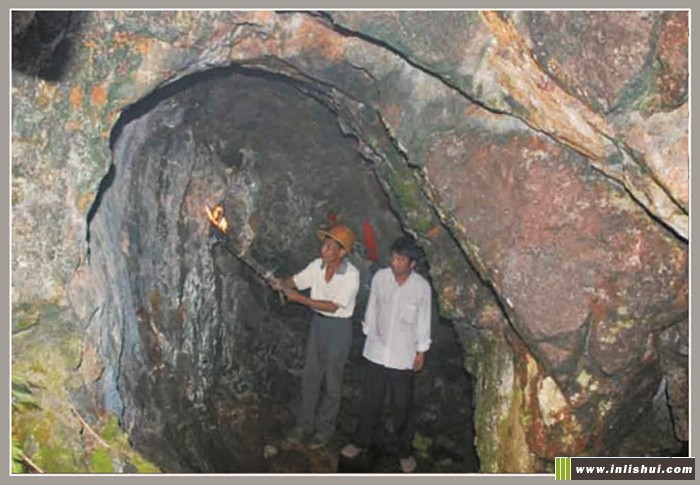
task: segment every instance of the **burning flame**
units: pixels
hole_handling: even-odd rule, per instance
[[[212,211],[208,206],[205,206],[206,212],[210,223],[214,226],[220,231],[225,234],[228,228],[228,223],[226,219],[223,214],[223,208],[221,205],[217,205]]]

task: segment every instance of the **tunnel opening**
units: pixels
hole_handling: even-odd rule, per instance
[[[319,244],[315,229],[341,221],[361,233],[362,224],[370,224],[377,237],[380,258],[372,260],[360,237],[350,260],[361,272],[361,286],[354,318],[354,343],[346,374],[338,428],[339,439],[350,438],[358,421],[359,373],[363,339],[360,324],[373,271],[388,264],[389,246],[405,231],[371,165],[359,152],[357,139],[342,132],[334,112],[285,77],[230,66],[197,73],[159,90],[126,111],[112,134],[113,166],[89,215],[90,264],[100,269],[99,289],[103,299],[93,333],[106,364],[95,385],[109,409],[116,411],[134,446],[166,472],[337,472],[337,458],[279,444],[285,431],[293,425],[299,392],[309,312],[303,307],[282,301],[236,252],[276,275],[291,275],[317,256]],[[437,316],[432,325],[433,342],[425,369],[416,380],[416,446],[426,472],[477,472],[472,418],[472,377],[464,371],[462,350],[450,322]],[[221,203],[231,228],[224,236],[208,224],[205,209]],[[380,455],[373,471],[393,471],[388,461],[392,443],[387,443],[388,455]]]

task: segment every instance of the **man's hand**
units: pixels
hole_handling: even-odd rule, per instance
[[[276,291],[281,291],[283,288],[283,280],[279,278],[275,277],[271,277],[268,281],[272,289]]]
[[[425,353],[423,352],[417,352],[415,358],[414,357],[413,369],[415,372],[419,372],[424,367],[425,359]]]

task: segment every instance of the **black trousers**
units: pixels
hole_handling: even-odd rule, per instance
[[[392,405],[391,415],[394,429],[398,443],[398,451],[400,458],[406,458],[412,454],[412,443],[414,434],[413,411],[414,377],[414,370],[401,370],[388,368],[365,359],[362,372],[360,420],[357,441],[358,447],[367,448],[372,444],[376,428],[380,421],[383,402],[388,391]]]

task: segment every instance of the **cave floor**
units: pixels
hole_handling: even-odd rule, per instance
[[[398,456],[390,450],[391,446],[383,447],[375,447],[365,454],[352,459],[348,459],[340,455],[340,450],[345,443],[337,437],[327,447],[317,450],[310,450],[302,443],[291,443],[284,441],[274,444],[274,455],[269,457],[265,461],[267,473],[296,473],[329,474],[337,473],[346,474],[389,474],[402,473],[399,464]],[[414,473],[468,473],[465,469],[465,462],[458,457],[449,456],[449,452],[428,454],[416,453],[417,468]]]

